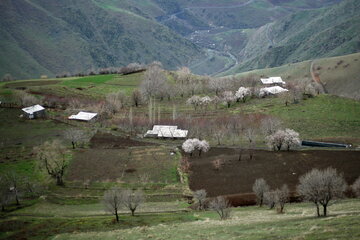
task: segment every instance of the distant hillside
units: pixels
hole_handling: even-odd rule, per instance
[[[301,11],[269,24],[263,26],[256,30],[251,32],[244,48],[240,50],[237,54],[240,64],[226,73],[230,74],[253,69],[279,66],[286,63],[292,63],[322,57],[338,56],[353,53],[360,51],[360,1],[354,0],[346,0],[330,7],[324,8]]]
[[[82,0],[73,1],[67,0],[58,1],[38,0],[1,0],[0,5],[0,49],[1,53],[0,64],[0,77],[9,72],[17,78],[37,77],[41,74],[52,76],[57,73],[82,71],[92,68],[119,66],[134,62],[148,63],[155,60],[161,61],[166,68],[174,68],[178,66],[185,65],[197,58],[203,58],[203,54],[200,48],[147,16],[163,10],[157,7],[151,8],[145,7],[149,12],[142,12],[134,13],[136,4],[123,6],[134,9],[130,11],[125,8],[117,8],[107,4],[105,0],[96,0],[92,1]]]
[[[280,76],[287,82],[311,78],[311,66],[313,62],[312,70],[320,79],[326,89],[327,93],[338,96],[352,98],[360,100],[360,53],[356,53],[349,55],[334,57],[318,59],[311,61],[307,61],[296,63],[288,64],[278,67],[254,70],[237,74],[236,75],[237,77],[252,76],[263,77]]]

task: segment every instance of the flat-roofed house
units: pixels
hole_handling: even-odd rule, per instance
[[[68,119],[73,120],[86,121],[90,121],[94,119],[97,115],[97,113],[86,112],[80,111],[78,114],[69,116]]]
[[[154,125],[152,130],[148,130],[144,136],[144,137],[163,138],[168,138],[179,139],[186,138],[188,133],[188,130],[182,130],[177,128],[177,126],[159,125]]]
[[[267,85],[284,85],[286,84],[282,79],[281,77],[271,77],[267,78],[262,78],[260,79],[262,83],[262,84]]]
[[[279,86],[273,86],[271,87],[261,88],[260,91],[260,96],[275,95],[283,92],[287,92],[288,90]]]
[[[31,107],[22,108],[22,110],[25,114],[26,118],[31,119],[42,118],[46,116],[45,108],[40,105],[36,104],[38,105],[29,106]]]

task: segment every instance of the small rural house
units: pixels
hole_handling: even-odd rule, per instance
[[[97,113],[93,113],[80,111],[79,113],[75,115],[71,115],[71,116],[67,118],[71,120],[88,121],[86,122],[93,120],[97,115]]]
[[[274,86],[272,87],[261,88],[260,91],[260,95],[261,97],[269,95],[275,95],[283,92],[287,92],[288,90],[279,86]]]
[[[30,119],[41,118],[45,117],[45,108],[40,105],[36,104],[38,105],[29,106],[31,107],[22,108],[22,110],[25,114],[26,118]]]
[[[187,137],[188,131],[189,130],[182,130],[177,128],[177,126],[156,125],[155,125],[154,125],[152,130],[148,130],[144,136],[145,137],[161,138],[165,138],[182,139]]]
[[[262,84],[267,85],[285,85],[285,83],[282,79],[281,77],[272,77],[268,78],[262,78],[260,79],[262,83]]]

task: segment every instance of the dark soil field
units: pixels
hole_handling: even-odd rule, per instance
[[[154,145],[153,143],[137,141],[129,138],[117,136],[107,133],[98,133],[90,140],[90,144],[91,148],[112,149],[116,148],[117,149],[121,149],[129,147],[147,146]]]
[[[26,89],[26,87],[36,86],[40,86],[56,84],[62,81],[58,80],[36,80],[34,81],[24,81],[20,82],[8,83],[4,85],[5,88],[20,89]]]
[[[277,152],[262,150],[257,150],[253,152],[253,159],[249,160],[249,152],[243,152],[241,160],[239,162],[239,149],[221,148],[212,148],[208,153],[204,154],[200,157],[196,155],[189,160],[191,164],[190,187],[192,190],[205,189],[210,196],[238,194],[244,194],[245,199],[249,199],[249,195],[252,191],[252,186],[257,178],[264,178],[272,188],[277,188],[286,183],[289,187],[291,191],[295,191],[299,177],[313,168],[317,168],[321,169],[329,167],[337,168],[338,172],[343,173],[348,184],[352,184],[360,174],[360,151],[341,151],[319,150],[293,151],[287,152],[285,151]],[[214,166],[212,162],[218,159],[223,160],[221,167],[217,170]]]
[[[103,149],[99,148],[93,149],[81,149],[74,153],[73,160],[69,167],[66,179],[72,181],[81,181],[88,180],[92,181],[109,182],[142,183],[177,183],[177,175],[176,168],[178,161],[178,157],[175,155],[171,155],[169,150],[167,148],[159,146],[150,146],[146,147],[142,146],[123,149]],[[128,142],[124,141],[124,143],[130,143],[130,141]]]

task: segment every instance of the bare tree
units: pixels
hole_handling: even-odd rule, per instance
[[[262,207],[264,200],[264,195],[266,191],[267,193],[270,189],[269,185],[266,182],[263,178],[259,178],[261,179],[256,179],[254,184],[253,185],[252,189],[256,196],[257,202],[258,203],[260,207]]]
[[[15,197],[16,205],[20,205],[20,195],[21,189],[23,182],[23,178],[16,172],[12,171],[6,174],[6,178],[10,188],[10,190],[14,197]]]
[[[274,134],[277,130],[281,127],[282,123],[281,121],[275,118],[270,117],[263,119],[261,122],[261,127],[263,134],[267,136],[270,135]]]
[[[199,208],[201,211],[204,207],[204,202],[207,196],[207,193],[205,189],[201,189],[199,190],[198,190],[193,193],[193,197],[198,200],[199,206]]]
[[[48,141],[39,146],[34,148],[34,152],[37,156],[40,168],[44,168],[51,177],[56,179],[56,184],[60,186],[64,185],[63,178],[66,169],[69,163],[69,152],[66,148],[61,142],[57,140]]]
[[[226,80],[225,80],[221,78],[210,78],[209,83],[209,89],[215,91],[216,96],[218,96],[220,92],[224,91],[225,90],[227,86],[226,85]]]
[[[352,187],[351,185],[352,189],[356,196],[360,198],[360,177],[358,177],[352,185]]]
[[[1,80],[4,81],[13,81],[14,79],[11,74],[8,73],[4,75]]]
[[[282,189],[276,189],[275,192],[275,204],[277,205],[277,209],[278,213],[283,213],[284,211],[285,204],[289,201],[289,190],[287,185],[285,184],[280,188]]]
[[[123,91],[120,91],[116,92],[110,93],[106,95],[106,107],[107,107],[109,112],[113,114],[118,112],[125,106],[127,102],[127,98],[124,92]]]
[[[136,106],[134,107],[138,107],[141,104],[142,100],[142,95],[140,91],[140,90],[137,89],[133,91],[132,94],[131,98],[132,100],[132,104]]]
[[[273,191],[268,191],[270,192],[265,192],[264,195],[264,203],[271,209],[273,209],[275,206],[275,192]]]
[[[210,209],[211,209],[217,212],[222,220],[228,219],[230,216],[231,210],[231,206],[229,202],[226,198],[222,196],[219,196],[212,200],[209,205]]]
[[[121,202],[123,206],[131,211],[131,215],[134,216],[136,209],[145,201],[144,194],[141,190],[131,191],[133,190],[123,190],[121,193]]]
[[[299,185],[297,186],[297,190],[300,195],[304,197],[305,200],[312,202],[316,205],[317,212],[317,216],[320,216],[320,212],[319,207],[321,204],[323,207],[323,215],[326,216],[327,214],[327,207],[330,201],[333,199],[342,197],[347,185],[342,175],[338,174],[336,169],[330,168],[323,170],[314,169],[299,178]]]
[[[19,103],[23,106],[29,106],[37,104],[41,104],[41,99],[38,98],[33,95],[27,93],[22,91],[16,91],[15,93],[15,97]]]
[[[105,207],[105,210],[111,213],[116,216],[116,221],[119,222],[118,212],[121,207],[122,201],[121,202],[122,199],[121,190],[117,188],[113,188],[109,190],[107,190],[104,194],[103,203]]]
[[[150,65],[144,75],[144,78],[140,86],[140,90],[143,96],[147,98],[155,97],[161,95],[162,91],[164,87],[167,83],[167,78],[162,69],[157,65],[152,65],[151,67]]]
[[[0,176],[0,199],[2,211],[5,211],[5,208],[9,201],[11,196],[10,190],[9,183],[6,177],[4,176]]]
[[[85,141],[86,137],[86,133],[83,131],[79,129],[67,129],[64,134],[65,138],[71,141],[72,147],[74,150],[80,141],[81,142]]]

